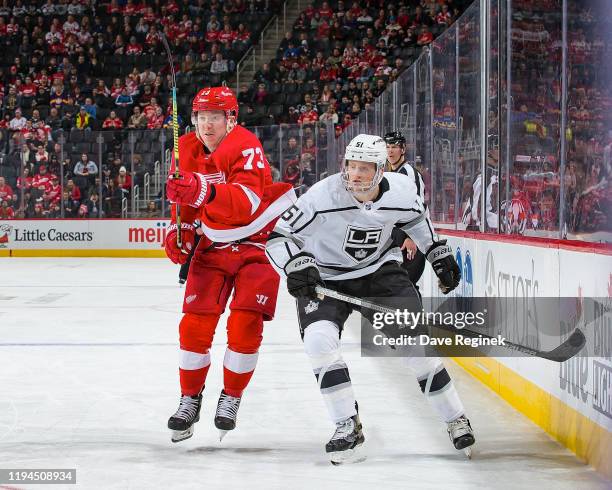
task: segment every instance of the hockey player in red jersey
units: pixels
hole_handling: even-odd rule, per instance
[[[238,409],[242,395],[254,371],[262,338],[263,322],[273,319],[280,280],[264,254],[265,243],[279,215],[297,199],[290,184],[272,183],[271,171],[258,138],[251,132],[236,124],[238,106],[235,94],[226,87],[203,88],[193,100],[191,120],[196,130],[179,138],[179,178],[174,178],[174,165],[166,185],[168,200],[180,205],[180,215],[182,247],[177,246],[176,213],[174,209],[165,244],[166,253],[175,264],[185,263],[193,247],[196,233],[202,236],[193,255],[187,280],[183,306],[183,317],[179,325],[181,402],[178,409],[168,422],[168,426],[173,432],[172,441],[177,442],[192,437],[194,423],[198,421],[204,386],[210,363],[210,349],[217,324],[233,292],[227,326],[228,343],[224,359],[224,386],[217,405],[215,424],[222,435],[235,428]]]

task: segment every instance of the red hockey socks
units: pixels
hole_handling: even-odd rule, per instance
[[[179,326],[180,350],[179,370],[181,390],[182,395],[199,395],[203,388],[210,365],[210,349],[219,316],[213,314],[199,315],[188,313],[183,316]]]
[[[229,396],[240,397],[248,384],[254,372],[258,357],[258,350],[262,340],[263,318],[261,313],[242,310],[232,310],[227,322],[228,344],[224,359],[224,390]]]

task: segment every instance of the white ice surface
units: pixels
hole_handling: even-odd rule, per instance
[[[201,419],[191,440],[172,445],[165,421],[176,409],[179,398],[177,332],[183,290],[177,286],[177,268],[164,259],[0,259],[0,468],[77,468],[77,486],[55,486],[42,488],[134,488],[271,489],[454,488],[574,489],[607,488],[611,485],[515,410],[451,362],[446,362],[465,404],[478,440],[471,462],[451,446],[444,426],[430,410],[413,377],[407,374],[397,359],[360,358],[356,332],[344,333],[344,355],[351,372],[366,437],[367,462],[333,468],[328,461],[323,448],[333,431],[298,334],[294,303],[285,291],[281,292],[275,321],[266,324],[258,367],[241,405],[237,428],[219,443],[212,419],[221,385],[225,332],[221,321],[214,344]],[[12,488],[41,488],[12,484]]]

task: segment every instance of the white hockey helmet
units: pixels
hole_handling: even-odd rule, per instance
[[[365,134],[360,134],[352,139],[347,146],[345,150],[344,163],[341,174],[344,185],[347,190],[355,194],[360,194],[365,193],[372,189],[379,184],[382,178],[387,160],[387,150],[385,141],[380,136]],[[356,161],[374,163],[376,167],[375,175],[371,181],[357,184],[351,183],[347,172],[349,160]]]

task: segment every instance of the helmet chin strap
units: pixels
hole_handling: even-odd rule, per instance
[[[227,117],[226,130],[226,135],[230,133],[236,126],[237,124],[237,120],[236,116],[232,115],[232,116]]]

